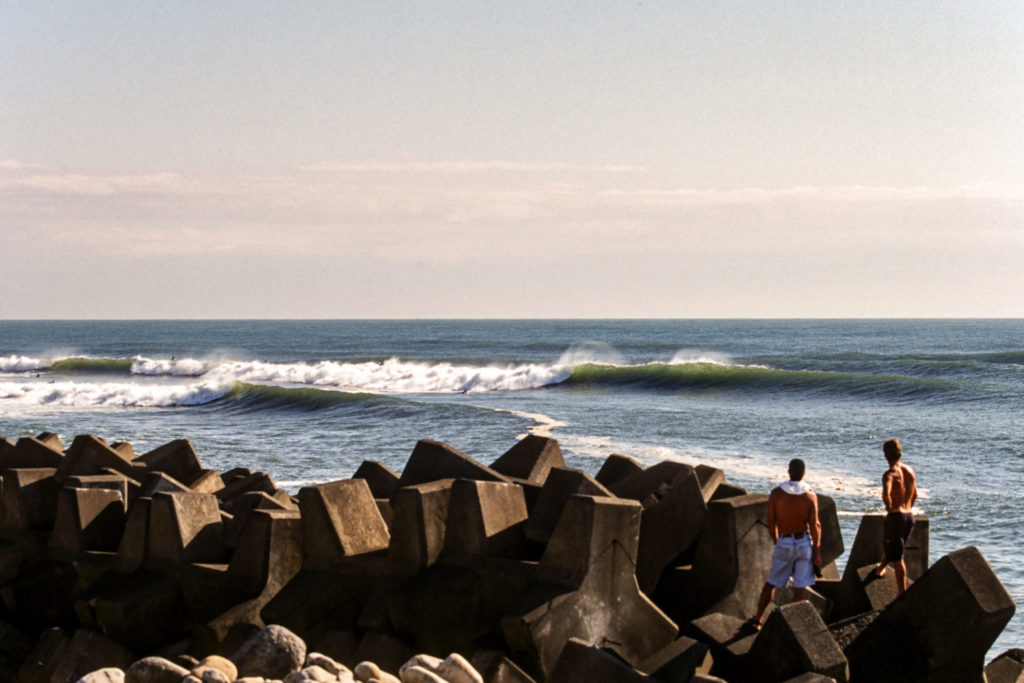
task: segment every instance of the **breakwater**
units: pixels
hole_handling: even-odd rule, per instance
[[[66,445],[51,433],[0,442],[0,592],[5,646],[0,666],[12,681],[75,680],[97,670],[129,671],[143,659],[157,657],[181,666],[219,657],[237,664],[273,626],[302,642],[304,650],[352,671],[368,661],[394,676],[416,655],[436,658],[435,668],[455,653],[485,681],[662,680],[784,681],[810,672],[837,681],[981,680],[987,666],[995,674],[1020,662],[1013,652],[986,664],[984,655],[1015,612],[1014,603],[977,548],[967,547],[929,562],[927,518],[920,518],[906,550],[911,589],[897,599],[894,572],[880,579],[871,571],[881,555],[882,516],[865,514],[841,572],[836,562],[846,551],[832,499],[821,495],[823,575],[804,602],[789,604],[783,589],[759,632],[747,626],[769,566],[772,543],[766,524],[767,497],[730,484],[721,470],[666,461],[646,468],[632,458],[611,454],[595,476],[566,466],[556,439],[528,435],[488,466],[438,441],[418,441],[400,474],[375,461],[364,461],[350,477],[286,492],[266,472],[205,470],[192,443],[180,438],[137,456],[131,445],[82,434]],[[299,657],[287,676],[314,665]]]

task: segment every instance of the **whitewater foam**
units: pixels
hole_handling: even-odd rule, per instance
[[[16,373],[44,371],[49,368],[49,363],[40,359],[23,356],[18,356],[13,355],[5,357],[0,357],[0,373]]]
[[[504,366],[472,366],[447,363],[416,363],[393,358],[382,362],[344,363],[333,361],[323,361],[313,364],[304,363],[278,364],[258,361],[222,363],[206,372],[205,378],[220,381],[240,381],[250,383],[272,383],[297,384],[351,392],[392,393],[465,393],[513,391],[536,388],[565,381],[571,370],[556,365],[528,364]]]
[[[765,481],[766,491],[778,484],[785,468],[764,460],[726,454],[714,454],[697,451],[685,452],[669,447],[618,442],[606,436],[559,435],[558,438],[564,449],[580,455],[602,458],[614,453],[632,457],[648,465],[667,460],[696,466],[702,464],[717,468],[729,475],[756,479]],[[813,471],[808,470],[805,480],[814,490],[830,495],[839,493],[866,498],[878,499],[878,486],[866,478],[843,472]]]
[[[151,359],[138,356],[134,358],[131,368],[131,374],[149,376],[172,376],[197,377],[206,373],[210,369],[210,364],[204,361],[190,358],[180,359]]]
[[[181,385],[125,383],[80,383],[63,381],[59,382],[10,382],[0,383],[0,400],[11,400],[19,404],[30,405],[85,408],[92,407],[131,407],[142,408],[155,407],[195,406],[209,403],[225,396],[232,388],[231,384],[208,382]]]
[[[527,428],[527,433],[516,436],[520,440],[528,435],[532,435],[546,437],[551,437],[554,429],[564,427],[569,424],[544,414],[513,410],[499,409],[493,409],[497,412],[512,414],[534,422],[535,423]]]

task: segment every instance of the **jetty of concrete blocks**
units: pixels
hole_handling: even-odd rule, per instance
[[[928,519],[919,518],[906,551],[911,588],[898,598],[893,573],[878,579],[873,570],[882,550],[882,516],[864,515],[842,574],[834,562],[845,552],[833,500],[820,495],[824,575],[801,603],[786,604],[788,593],[780,590],[760,632],[748,627],[773,549],[766,525],[767,496],[730,485],[718,469],[667,461],[647,467],[627,456],[610,455],[595,476],[567,466],[556,439],[530,435],[487,466],[440,441],[417,442],[401,473],[367,460],[347,479],[303,487],[293,495],[278,488],[270,474],[239,468],[221,472],[204,469],[191,442],[180,438],[138,456],[130,445],[81,434],[66,445],[54,434],[0,441],[0,680],[72,681],[97,668],[125,666],[151,656],[193,661],[213,656],[238,660],[267,625],[280,625],[326,656],[349,667],[369,661],[394,675],[412,655],[464,654],[489,682],[629,680],[685,681],[962,681],[1019,680],[1022,650],[1010,650],[986,665],[984,656],[1016,608],[978,549],[964,548],[928,564]]]

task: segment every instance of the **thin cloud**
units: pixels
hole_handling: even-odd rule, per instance
[[[182,176],[174,173],[164,173],[137,175],[94,175],[74,173],[62,174],[38,174],[26,177],[0,180],[0,191],[25,190],[64,195],[93,195],[106,196],[120,194],[145,193],[180,194],[191,189],[190,184],[186,182]]]
[[[500,171],[533,173],[542,172],[620,173],[641,173],[646,171],[646,167],[634,165],[593,165],[562,163],[491,161],[391,162],[333,162],[325,161],[300,167],[304,171],[351,173],[377,172],[384,173],[396,172],[431,173],[467,173],[483,171]]]
[[[15,171],[41,168],[40,166],[27,163],[12,159],[0,159],[0,170]]]
[[[762,188],[714,189],[683,188],[667,190],[650,189],[628,190],[605,190],[601,195],[614,200],[636,200],[653,204],[751,204],[795,200],[842,202],[940,201],[947,200],[998,200],[1017,201],[1024,200],[1024,185],[985,183],[946,187],[896,187],[853,185],[849,186],[800,186],[787,188],[769,189]]]

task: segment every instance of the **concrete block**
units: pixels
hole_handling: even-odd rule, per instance
[[[454,481],[451,491],[444,542],[444,552],[514,558],[521,557],[526,551],[527,544],[524,529],[528,515],[522,488],[516,484],[459,479]]]
[[[884,514],[863,515],[847,560],[843,578],[855,576],[858,570],[869,565],[876,565],[882,560],[884,552]],[[906,544],[905,557],[908,579],[916,580],[928,569],[929,536],[929,519],[923,515],[915,515],[915,524]]]
[[[344,558],[386,549],[389,545],[390,535],[366,481],[361,479],[348,479],[301,488],[299,492],[299,508],[301,512],[305,551],[305,568],[331,568]]]
[[[575,494],[598,496],[613,498],[614,494],[587,473],[577,469],[561,467],[554,467],[549,472],[536,503],[530,507],[530,515],[525,527],[525,534],[528,539],[540,543],[546,543],[558,523],[568,499]]]
[[[985,668],[985,675],[988,683],[1024,683],[1024,649],[1014,648],[1004,652],[992,660]]]
[[[707,504],[713,497],[715,492],[719,486],[725,484],[725,477],[724,473],[721,469],[702,464],[698,464],[694,469],[699,481],[704,499]]]
[[[642,591],[653,594],[659,578],[670,562],[690,547],[702,530],[707,509],[702,490],[694,468],[688,465],[665,461],[634,474],[612,485],[609,490],[617,496],[639,501],[644,508],[641,524],[637,565],[637,579]]]
[[[876,571],[876,563],[857,569],[855,573],[848,569],[846,579],[840,583],[839,604],[843,607],[839,615],[844,618],[875,610],[885,609],[898,595],[897,579],[891,566],[884,577],[878,578]],[[908,586],[914,583],[908,578]]]
[[[691,637],[708,645],[713,659],[711,674],[724,677],[730,681],[734,679],[741,680],[745,669],[745,661],[758,633],[748,625],[746,619],[718,612],[712,612],[690,622],[686,630]]]
[[[501,651],[482,648],[475,650],[470,658],[470,662],[487,683],[536,683],[533,678]]]
[[[51,530],[55,519],[56,499],[60,486],[56,478],[56,468],[32,468],[30,469],[11,469],[3,472],[2,502],[0,501],[2,528],[0,532],[4,537],[15,538],[25,530]]]
[[[379,499],[390,499],[398,487],[399,475],[380,462],[368,460],[364,460],[351,478],[363,479],[367,481],[374,498]]]
[[[149,472],[142,480],[141,486],[137,494],[140,497],[150,498],[157,493],[166,492],[192,492],[190,488],[185,484],[162,472]]]
[[[51,627],[43,630],[34,646],[17,670],[16,678],[12,676],[9,680],[16,680],[20,683],[50,683],[52,675],[61,657],[70,644],[71,638],[65,630],[59,627]]]
[[[65,480],[64,488],[102,489],[118,491],[122,498],[125,513],[129,504],[138,494],[141,490],[141,483],[118,472],[106,472],[102,474],[73,476]]]
[[[21,437],[13,447],[6,439],[7,447],[0,452],[0,471],[18,468],[24,469],[47,468],[58,468],[64,460],[64,454],[61,447],[55,447],[51,444],[32,437]]]
[[[159,647],[177,640],[185,634],[187,615],[183,598],[177,578],[166,574],[140,571],[132,574],[121,574],[112,572],[103,577],[90,591],[87,597],[98,628],[109,637],[137,652],[151,652]]]
[[[464,478],[486,481],[498,481],[507,482],[508,478],[494,470],[481,464],[447,444],[430,440],[420,440],[416,445],[405,466],[398,482],[400,488],[446,479]]]
[[[77,435],[66,451],[65,457],[58,466],[57,475],[58,480],[62,481],[68,477],[75,475],[85,475],[96,474],[105,469],[114,470],[132,478],[141,478],[140,474],[145,468],[133,466],[132,459],[115,450],[102,439],[91,434]]]
[[[967,547],[944,556],[864,629],[846,649],[853,678],[861,680],[887,680],[886,675],[908,681],[982,681],[985,655],[999,634],[1013,616],[1015,609],[1013,601],[977,548]]]
[[[549,677],[564,644],[573,636],[585,642],[612,650],[626,661],[640,662],[675,639],[678,629],[640,590],[636,582],[635,569],[641,507],[636,501],[577,495],[570,498],[535,573],[535,578],[523,593],[518,608],[502,620],[502,628],[511,652],[542,678]]]
[[[821,526],[821,546],[822,566],[827,565],[835,561],[844,553],[845,549],[838,518],[835,500],[827,495],[817,494],[819,505],[819,519]]]
[[[184,562],[213,563],[223,562],[226,557],[220,511],[215,497],[210,494],[171,492],[162,492],[154,495],[150,504],[147,538],[146,567],[168,572]]]
[[[721,483],[714,490],[709,501],[722,500],[734,497],[750,495],[749,493],[745,488],[727,483]]]
[[[649,681],[650,677],[638,671],[618,657],[579,638],[570,638],[565,644],[550,673],[549,680],[565,683],[591,683],[595,681],[615,681],[623,683]]]
[[[768,495],[750,494],[712,501],[708,506],[707,522],[697,546],[693,570],[699,581],[699,591],[691,597],[693,613],[721,612],[745,619],[755,612],[759,596],[769,571],[774,544],[767,528]]]
[[[845,653],[848,647],[881,612],[880,610],[874,610],[833,622],[829,624],[829,629],[835,641]]]
[[[116,559],[114,563],[114,570],[124,573],[131,573],[141,568],[146,558],[150,508],[152,500],[150,497],[137,497],[129,508],[125,520],[124,530],[117,548]]]
[[[55,433],[45,431],[36,435],[36,439],[53,449],[59,452],[63,452],[65,450],[61,439],[59,435]]]
[[[223,490],[226,486],[220,474],[214,470],[202,470],[188,481],[189,489],[194,492],[216,494]]]
[[[25,661],[35,647],[36,640],[4,620],[0,620],[0,680],[7,681],[16,680],[18,667]]]
[[[290,500],[286,503],[282,503],[279,499],[260,491],[253,491],[237,496],[227,503],[221,506],[222,512],[230,514],[230,519],[224,520],[224,541],[227,548],[232,549],[237,547],[249,518],[253,511],[258,509],[271,510],[284,510],[289,509],[298,512],[298,507],[291,504]]]
[[[0,587],[0,596],[7,611],[12,617],[11,621],[30,633],[36,633],[53,626],[75,627],[78,621],[74,605],[81,592],[78,572],[68,563],[45,560],[22,572],[17,578]]]
[[[447,523],[453,480],[449,479],[403,487],[397,490],[392,501],[392,527],[395,532],[391,535],[388,557],[395,569],[401,573],[412,574],[435,563],[438,559],[444,547]]]
[[[526,436],[491,464],[491,469],[505,476],[529,481],[542,486],[551,468],[566,466],[558,441],[553,438],[530,434]]]
[[[218,490],[214,494],[221,503],[226,503],[236,496],[252,491],[262,491],[272,495],[278,490],[273,479],[268,473],[256,472],[245,476],[242,476],[229,482],[221,476],[224,487]]]
[[[681,636],[637,665],[638,670],[650,675],[653,679],[667,683],[685,683],[691,680],[695,674],[710,672],[713,662],[708,645],[686,636]]]
[[[255,510],[249,517],[240,542],[231,559],[227,572],[227,581],[245,594],[252,595],[264,592],[274,595],[298,573],[302,566],[304,541],[302,522],[298,511],[284,510]]]
[[[61,649],[52,669],[51,681],[73,683],[91,672],[110,667],[121,669],[127,668],[133,661],[132,653],[118,643],[97,632],[85,629],[77,629],[65,648]]]
[[[617,454],[610,454],[604,461],[595,478],[598,482],[607,487],[636,473],[644,470],[644,466],[636,459],[628,456]]]
[[[124,532],[126,516],[122,493],[117,490],[102,488],[66,488],[59,490],[55,523],[49,546],[53,557],[73,562],[85,550],[116,552]]]
[[[756,637],[747,655],[747,669],[756,672],[756,681],[784,681],[808,672],[824,675],[843,683],[849,680],[849,668],[846,658],[818,613],[810,603],[803,601],[780,606],[767,618],[761,631]]]
[[[391,588],[384,578],[384,559],[372,555],[353,558],[340,567],[330,570],[302,569],[283,586],[266,604],[259,613],[263,622],[282,624],[308,641],[315,642],[325,633],[332,631],[355,631],[361,614],[381,587]]]
[[[483,590],[481,578],[471,570],[443,565],[435,565],[420,572],[389,593],[386,602],[390,621],[394,626],[395,633],[419,652],[435,653],[456,652],[470,652],[475,648],[474,641],[486,633],[490,625],[483,621]]]
[[[188,482],[195,478],[202,469],[198,456],[191,442],[186,439],[176,439],[160,446],[136,458],[135,463],[144,466],[148,472],[159,471],[181,482]]]

